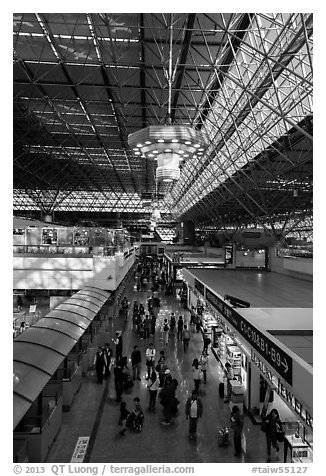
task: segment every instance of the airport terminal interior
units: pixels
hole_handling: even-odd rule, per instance
[[[284,463],[302,465],[313,462],[313,116],[312,108],[313,14],[307,13],[17,13],[13,14],[13,463]]]

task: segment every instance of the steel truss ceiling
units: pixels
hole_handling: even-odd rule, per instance
[[[143,223],[151,214],[151,199],[159,197],[164,221],[193,220],[197,227],[227,227],[256,223],[274,229],[281,227],[283,235],[312,219],[312,14],[294,14],[203,14],[119,14],[31,14],[16,13],[14,19],[14,208],[16,214],[54,213],[55,218],[67,223],[90,219],[107,226],[119,217],[126,224]],[[155,163],[132,155],[127,142],[127,135],[149,125],[165,124],[168,100],[167,72],[170,47],[169,30],[171,19],[173,24],[172,52],[174,69],[172,92],[172,123],[191,125],[206,132],[210,140],[210,146],[203,158],[190,160],[182,168],[180,180],[173,186],[155,187]]]

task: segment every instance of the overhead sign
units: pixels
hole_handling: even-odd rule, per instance
[[[272,388],[277,391],[278,395],[294,410],[301,419],[303,423],[313,429],[313,419],[311,415],[305,407],[294,395],[290,390],[285,387],[280,378],[275,375],[272,371],[260,358],[252,349],[251,352],[251,362],[257,366],[262,374],[266,380],[268,380]]]
[[[283,378],[292,386],[292,358],[288,355],[278,346],[258,329],[243,317],[234,309],[226,304],[223,300],[218,297],[206,288],[206,300],[220,312],[228,321],[245,339],[253,348],[257,350],[260,354],[278,373]]]
[[[201,282],[196,279],[195,279],[194,283],[195,289],[196,289],[204,296],[205,287],[204,286]]]

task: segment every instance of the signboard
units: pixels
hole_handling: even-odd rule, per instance
[[[225,302],[206,288],[206,300],[218,310],[228,321],[245,339],[253,348],[257,350],[260,354],[278,373],[288,383],[292,386],[292,358],[288,355],[279,347],[259,330],[253,325],[240,315],[233,308],[228,306]]]
[[[233,260],[234,248],[232,244],[230,245],[225,245],[225,263],[228,264],[232,265],[233,264]]]
[[[205,293],[204,295],[205,288],[204,286],[200,281],[199,282],[196,278],[194,282],[195,289],[199,291],[204,297]]]
[[[90,438],[90,437],[86,436],[88,437],[79,437],[76,445],[70,462],[73,463],[82,463],[85,457]]]
[[[313,427],[313,420],[311,415],[305,407],[294,395],[290,390],[286,388],[279,378],[274,375],[272,371],[260,358],[252,349],[251,351],[251,362],[257,366],[264,377],[269,383],[272,388],[277,391],[278,395],[284,400],[286,404],[292,407],[292,408],[297,414],[301,419],[303,423],[312,429]]]
[[[30,313],[35,313],[36,311],[36,305],[30,305],[29,312]]]

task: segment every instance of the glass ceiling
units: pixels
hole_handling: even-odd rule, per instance
[[[88,216],[91,222],[102,214],[109,227],[120,213],[124,224],[149,221],[155,195],[161,195],[161,214],[166,221],[192,220],[197,226],[238,226],[253,221],[269,227],[282,216],[286,225],[295,216],[305,220],[312,215],[312,159],[313,147],[312,114],[312,75],[313,31],[312,14],[306,13],[174,13],[79,13],[15,13],[13,18],[14,80],[14,185],[13,207],[16,215],[32,214],[37,219],[41,213],[52,213],[60,220],[73,224]],[[169,100],[172,123],[188,125],[207,133],[211,142],[205,154],[182,164],[180,180],[173,185],[155,184],[155,161],[134,156],[128,145],[128,135],[147,126],[166,123]],[[169,98],[167,79],[169,58],[173,67],[172,92]],[[294,201],[293,190],[299,191]]]

